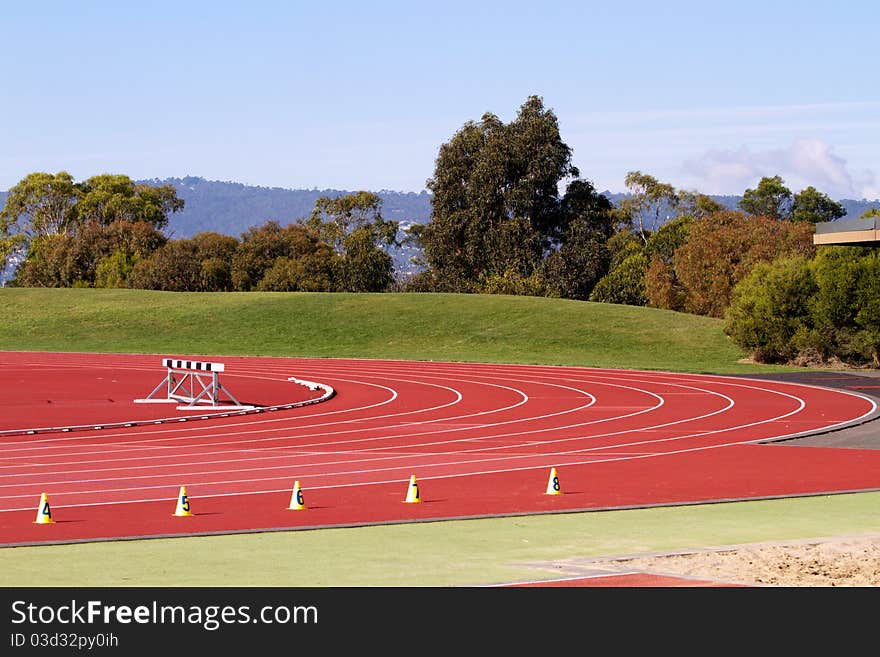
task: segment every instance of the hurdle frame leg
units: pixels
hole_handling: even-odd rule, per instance
[[[219,373],[226,369],[222,363],[206,363],[165,358],[162,362],[167,369],[166,376],[145,398],[133,400],[137,403],[157,402],[186,404],[177,408],[180,410],[199,410],[205,407],[200,402],[206,401],[212,408],[223,409],[251,409],[256,407],[243,404],[220,382]],[[226,395],[234,406],[224,406],[221,401],[221,393]],[[166,392],[165,399],[155,397],[164,387]],[[196,394],[196,382],[201,390]],[[210,380],[205,379],[210,372]],[[187,384],[189,395],[186,389]]]

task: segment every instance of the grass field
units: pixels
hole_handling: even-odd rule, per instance
[[[0,288],[0,350],[19,350],[281,356],[332,357],[540,364],[723,373],[745,373],[781,369],[738,362],[745,356],[723,333],[721,320],[649,308],[530,297],[424,294],[192,293],[122,290]]]
[[[573,513],[346,528],[182,538],[169,538],[52,546],[4,548],[1,552],[0,586],[239,586],[294,587],[469,586],[548,579],[563,576],[547,562],[577,558],[685,550],[695,548],[880,532],[880,492],[801,498],[582,513]]]
[[[0,350],[17,350],[332,357],[554,364],[677,371],[745,374],[782,369],[741,362],[744,355],[723,334],[720,320],[651,309],[550,299],[424,294],[355,295],[260,293],[196,294],[119,290],[68,290],[0,288]],[[878,492],[778,500],[366,527],[0,549],[2,586],[465,586],[556,577],[551,567],[532,568],[521,565],[578,557],[639,553],[880,531]]]

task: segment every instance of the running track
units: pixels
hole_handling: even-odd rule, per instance
[[[0,546],[128,538],[290,529],[679,504],[880,489],[880,451],[772,445],[781,438],[831,430],[875,416],[877,404],[858,393],[783,382],[718,376],[565,367],[325,359],[0,352]],[[240,401],[270,408],[225,416],[176,410],[176,405],[132,403],[148,394],[165,375],[160,361],[164,356],[225,363],[222,382]],[[291,377],[330,385],[336,396],[314,404],[319,393],[290,381]],[[173,517],[179,487],[186,486],[194,516]],[[49,496],[54,524],[33,523],[42,492]],[[289,510],[293,481],[300,481],[306,509]],[[404,504],[411,474],[417,478],[422,503]],[[555,466],[563,494],[546,496],[549,471]]]

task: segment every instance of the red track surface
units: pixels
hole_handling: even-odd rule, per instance
[[[880,489],[880,450],[841,450],[756,443],[826,429],[865,419],[877,409],[873,401],[857,393],[780,382],[716,376],[562,367],[316,359],[24,353],[0,352],[0,545],[349,525],[644,506]],[[150,392],[163,377],[162,356],[225,362],[224,385],[243,402],[275,406],[319,395],[287,380],[292,377],[328,384],[338,393],[327,401],[292,409],[210,419],[166,405],[132,404]],[[152,420],[171,420],[134,426],[11,434],[9,430]],[[173,517],[179,486],[186,486],[194,516]],[[49,496],[54,524],[33,524],[42,492]],[[293,482],[302,485],[306,509],[288,510]],[[403,503],[411,474],[417,477],[422,502]],[[563,495],[545,495],[550,467],[556,467]]]
[[[641,588],[652,587],[660,587],[664,588],[679,587],[695,588],[700,587],[710,587],[715,588],[720,586],[733,587],[743,586],[738,584],[725,584],[692,578],[678,577],[657,574],[643,573],[625,573],[611,576],[579,577],[505,585],[512,587],[580,587],[603,588],[637,587]]]

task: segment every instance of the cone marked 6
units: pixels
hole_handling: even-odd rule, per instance
[[[302,490],[300,487],[300,482],[296,481],[294,485],[289,506],[288,508],[294,510],[301,510],[305,508]]]

